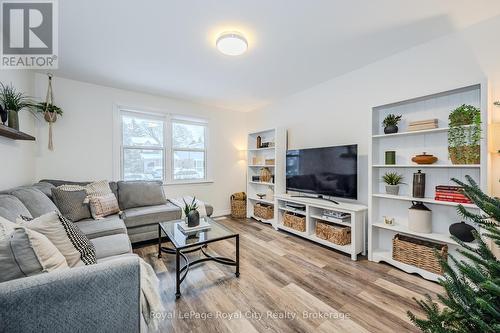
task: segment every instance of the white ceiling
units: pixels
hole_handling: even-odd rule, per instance
[[[408,48],[500,14],[500,1],[495,0],[292,0],[105,0],[60,0],[60,69],[54,73],[63,77],[105,85],[179,98],[239,111],[246,111],[258,108],[275,100],[317,84]],[[249,52],[238,58],[221,55],[214,47],[216,35],[224,30],[238,30],[245,34],[249,42]]]

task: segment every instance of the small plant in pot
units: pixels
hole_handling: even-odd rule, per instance
[[[61,117],[63,113],[62,109],[57,106],[52,104],[48,104],[48,107],[46,102],[41,102],[33,105],[34,110],[39,113],[43,114],[44,116],[45,121],[52,123],[56,122],[58,114]]]
[[[383,175],[382,180],[385,183],[386,193],[392,195],[398,195],[399,193],[399,188],[401,184],[405,184],[401,181],[404,179],[403,175],[393,172],[388,172]]]
[[[22,93],[17,91],[12,85],[5,85],[2,83],[0,83],[0,102],[7,113],[8,119],[8,126],[14,129],[19,130],[19,119],[18,112],[25,108],[30,108],[34,105],[31,99]]]
[[[196,202],[196,198],[194,196],[193,199],[191,203],[189,204],[183,199],[185,205],[184,208],[184,212],[186,216],[188,227],[195,227],[199,225],[200,221],[200,216],[198,211],[197,210],[198,207]]]
[[[402,116],[400,115],[388,114],[384,119],[382,123],[384,127],[384,133],[386,134],[390,134],[397,133],[398,131],[398,124],[401,120]]]
[[[453,164],[479,164],[480,162],[481,119],[480,109],[474,106],[464,104],[451,112],[449,116],[448,149],[450,158]]]

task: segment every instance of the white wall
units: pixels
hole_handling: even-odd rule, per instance
[[[32,141],[16,141],[4,137],[0,137],[0,190],[21,185],[27,185],[32,183],[35,178],[35,153],[36,144]],[[32,72],[24,70],[0,70],[0,81],[4,84],[11,84],[19,91],[23,92],[29,96],[33,96],[33,79],[34,75]],[[29,111],[23,110],[19,113],[20,130],[36,137],[35,126],[35,118]]]
[[[47,148],[48,129],[46,123],[39,123],[40,139],[37,146],[36,163],[36,179],[51,178],[69,180],[94,180],[114,178],[113,165],[113,110],[115,105],[121,105],[168,113],[182,114],[207,118],[209,122],[209,166],[214,183],[190,185],[165,185],[166,196],[173,197],[184,195],[193,195],[214,205],[216,213],[225,213],[229,208],[229,197],[231,193],[245,190],[245,162],[240,160],[242,154],[238,151],[245,148],[246,130],[243,113],[228,111],[172,99],[106,87],[55,77],[53,84],[55,103],[64,110],[64,114],[54,125],[54,139],[55,149],[52,153]],[[37,97],[45,97],[47,82],[46,76],[38,74],[35,77],[35,92]]]
[[[500,16],[466,29],[458,33],[426,43],[331,80],[281,100],[261,110],[248,114],[248,121],[251,128],[283,126],[288,129],[289,145],[291,149],[309,147],[357,143],[359,147],[360,161],[360,202],[367,203],[367,177],[368,173],[367,162],[371,121],[371,107],[430,94],[481,82],[486,79],[490,79],[490,85],[500,87],[500,44],[496,42],[500,28]],[[500,108],[490,108],[496,121],[500,121]],[[498,155],[494,161],[494,169],[499,170],[500,161]],[[494,190],[495,195],[500,195],[500,189],[496,180]],[[492,176],[497,180],[500,176],[500,171],[495,171]],[[500,91],[492,96],[500,99]]]

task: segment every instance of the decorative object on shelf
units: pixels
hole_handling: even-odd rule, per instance
[[[391,226],[395,224],[395,218],[393,217],[383,216],[383,220],[385,225],[389,225]]]
[[[274,209],[272,205],[260,203],[258,203],[254,205],[254,216],[267,220],[273,219],[274,215]]]
[[[436,161],[437,163],[438,158],[433,155],[430,155],[425,152],[422,153],[422,154],[414,156],[411,160],[416,163],[418,164],[422,164],[426,165],[435,163]]]
[[[397,133],[398,131],[398,126],[397,126],[400,121],[402,117],[402,115],[400,115],[388,114],[384,119],[383,121],[384,131],[385,134],[390,134]]]
[[[288,227],[301,232],[305,232],[306,228],[306,220],[305,216],[296,214],[291,212],[285,212],[283,218],[283,226]]]
[[[469,198],[465,196],[464,192],[462,187],[458,186],[439,185],[435,187],[435,200],[440,201],[454,202],[467,204],[471,204],[473,202]]]
[[[260,181],[263,182],[270,182],[271,180],[272,174],[269,168],[265,167],[264,167],[260,169]]]
[[[261,147],[259,148],[269,148],[270,146],[270,142],[263,142],[262,144],[261,142]]]
[[[480,109],[474,106],[464,104],[451,112],[449,116],[448,145],[449,156],[453,164],[479,164],[480,162],[481,119]]]
[[[412,195],[415,198],[424,198],[425,196],[425,192],[426,174],[421,172],[421,170],[418,170],[418,172],[413,174],[413,178]]]
[[[198,207],[196,202],[196,198],[194,196],[193,199],[191,203],[189,204],[183,199],[184,204],[185,204],[184,208],[184,212],[186,216],[186,220],[188,227],[194,227],[199,225],[200,221],[200,216],[198,211],[197,210]]]
[[[263,160],[262,157],[258,156],[254,156],[252,159],[252,164],[255,165],[262,165]]]
[[[252,176],[252,181],[255,182],[260,182],[260,176]]]
[[[455,179],[451,179],[464,188],[464,192],[481,210],[476,213],[468,212],[465,207],[458,206],[459,214],[476,224],[484,233],[473,233],[478,244],[472,248],[461,242],[458,238],[454,239],[462,246],[459,250],[467,260],[450,255],[454,260],[454,265],[441,264],[445,278],[438,282],[445,289],[438,297],[439,304],[446,304],[446,307],[441,307],[429,297],[425,300],[416,301],[425,314],[427,318],[417,318],[411,311],[408,314],[412,322],[424,332],[434,332],[433,328],[452,328],[456,332],[498,332],[499,319],[498,312],[499,297],[498,288],[498,268],[499,260],[491,246],[500,246],[500,230],[496,221],[500,221],[500,202],[495,198],[490,197],[481,191],[479,187],[470,177],[466,176],[469,185]],[[494,308],[489,307],[494,304]]]
[[[409,122],[408,128],[407,130],[411,132],[412,131],[418,131],[425,130],[434,129],[438,128],[438,119],[427,119],[429,120],[425,120],[415,121]]]
[[[256,148],[258,149],[262,148],[262,139],[260,135],[258,137],[257,135],[256,142]]]
[[[320,221],[316,221],[315,233],[318,238],[323,239],[335,244],[343,246],[351,243],[351,228],[345,226],[335,225]]]
[[[267,194],[261,193],[257,193],[256,195],[259,199],[263,199],[266,195]]]
[[[421,202],[417,201],[412,201],[412,206],[408,210],[408,229],[415,232],[424,233],[432,233],[432,211]]]
[[[265,165],[274,165],[275,163],[275,159],[273,158],[271,159],[265,159]]]
[[[385,189],[386,187],[386,193],[392,195],[398,195],[399,193],[399,188],[400,184],[405,184],[401,181],[404,179],[403,175],[393,172],[387,172],[389,173],[385,173],[381,180],[386,184]]]
[[[4,109],[2,105],[0,103],[0,119],[3,125],[5,125],[8,119],[8,112]]]
[[[8,114],[8,126],[16,130],[19,130],[19,119],[18,112],[25,108],[29,109],[32,107],[33,103],[29,97],[20,92],[16,91],[12,84],[10,85],[5,85],[2,83],[0,83],[0,102],[5,110]]]
[[[245,192],[239,192],[231,195],[230,199],[231,211],[231,217],[237,219],[246,218],[247,212],[246,197],[247,199]]]
[[[272,187],[270,185],[266,192],[265,198],[267,199],[265,200],[273,201],[274,199],[274,191]]]
[[[386,151],[385,154],[385,164],[388,165],[395,165],[396,163],[396,151]]]
[[[464,242],[473,242],[475,239],[473,233],[473,231],[477,231],[474,227],[462,221],[463,222],[455,223],[451,225],[450,224],[449,230],[450,234],[454,236],[460,240]]]
[[[406,264],[411,265],[436,274],[443,274],[443,270],[439,261],[440,259],[447,260],[448,254],[448,246],[445,244],[441,244],[427,241],[397,234],[393,237],[393,246],[392,257],[393,259]],[[435,253],[437,250],[437,257]]]

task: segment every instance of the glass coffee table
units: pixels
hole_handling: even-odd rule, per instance
[[[207,261],[214,261],[223,265],[236,266],[235,276],[239,278],[239,235],[226,228],[209,217],[205,217],[205,221],[210,224],[210,228],[199,231],[185,232],[179,225],[185,223],[184,220],[168,221],[159,223],[158,232],[158,258],[161,258],[162,252],[176,255],[176,298],[181,297],[180,286],[186,276],[191,266]],[[217,256],[212,256],[207,252],[208,244],[219,241],[225,240],[235,238],[235,242],[236,256],[235,260],[228,258]],[[190,262],[186,254],[201,250],[202,258]],[[173,247],[174,248],[163,247],[161,244],[162,232],[167,236]],[[182,268],[180,260],[182,256],[183,262]]]

